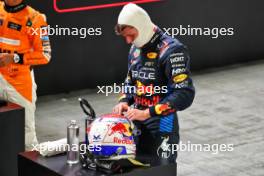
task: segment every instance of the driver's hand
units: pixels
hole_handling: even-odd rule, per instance
[[[0,67],[4,67],[12,63],[14,63],[14,59],[12,58],[14,58],[14,54],[4,53],[0,53]]]
[[[113,113],[116,113],[121,115],[121,114],[129,109],[128,103],[124,102],[120,102],[120,103],[116,105],[113,109]]]

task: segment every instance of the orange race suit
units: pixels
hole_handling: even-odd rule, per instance
[[[35,129],[35,112],[36,92],[36,88],[32,66],[37,65],[46,64],[50,61],[51,55],[51,48],[47,30],[48,28],[45,15],[44,15],[22,2],[21,4],[14,6],[7,6],[4,2],[0,2],[0,53],[16,53],[19,57],[18,63],[8,64],[10,65],[0,67],[0,98],[20,105],[25,108],[25,135],[26,149],[29,150],[33,148],[33,144],[38,144]]]

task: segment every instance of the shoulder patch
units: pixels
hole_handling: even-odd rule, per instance
[[[150,59],[156,59],[158,55],[158,53],[154,52],[151,52],[147,53],[147,58]]]
[[[46,22],[46,16],[43,14],[42,14],[38,11],[29,6],[28,5],[29,15],[29,19],[30,20],[26,21],[30,23],[27,23],[27,25],[30,25],[31,22],[31,26],[33,26],[37,21],[39,16],[41,16]]]
[[[188,75],[186,74],[182,74],[175,76],[173,79],[173,80],[175,83],[179,83],[185,81],[188,77]]]
[[[163,40],[162,45],[160,49],[160,58],[163,57],[163,56],[169,48],[169,43],[165,41],[164,42]]]

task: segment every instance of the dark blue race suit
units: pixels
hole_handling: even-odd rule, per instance
[[[190,76],[190,58],[186,48],[183,44],[167,35],[157,27],[156,32],[150,41],[141,48],[137,48],[133,44],[129,53],[128,66],[129,70],[125,82],[125,92],[120,98],[120,102],[126,102],[130,105],[134,105],[135,108],[143,110],[149,108],[151,117],[144,121],[143,122],[135,121],[136,126],[141,130],[141,134],[137,138],[137,153],[153,155],[153,158],[158,158],[162,164],[176,163],[177,154],[178,153],[172,150],[173,144],[179,144],[179,129],[177,111],[181,111],[189,107],[192,103],[195,95],[195,91],[192,80]]]

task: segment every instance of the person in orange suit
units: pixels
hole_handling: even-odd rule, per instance
[[[47,30],[48,28],[45,15],[42,14],[26,4],[21,0],[5,0],[0,2],[0,99],[15,103],[25,108],[25,144],[26,150],[30,150],[34,148],[34,145],[38,145],[35,128],[35,119],[36,85],[34,79],[33,66],[46,64],[50,61],[51,55],[51,50],[49,38]]]

